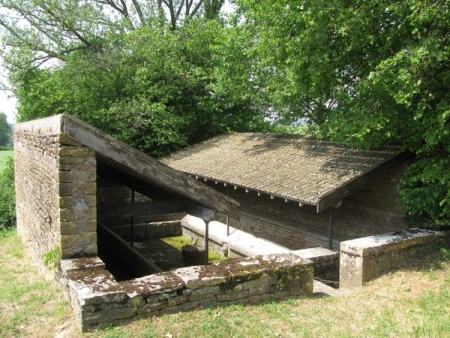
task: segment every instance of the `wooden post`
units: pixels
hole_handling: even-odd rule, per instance
[[[130,233],[130,246],[133,247],[134,243],[134,216],[131,216]],[[132,191],[131,201],[133,205],[135,201],[135,192],[133,188],[132,190]]]

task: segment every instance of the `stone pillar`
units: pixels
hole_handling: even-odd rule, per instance
[[[64,259],[68,258],[93,255],[97,255],[97,234],[96,230],[97,224],[96,195],[96,160],[94,151],[84,146],[61,134],[58,162],[58,175],[57,179],[59,192],[60,220],[61,246],[61,258]]]

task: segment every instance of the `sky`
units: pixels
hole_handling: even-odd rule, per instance
[[[0,112],[6,113],[9,124],[10,123],[15,123],[16,119],[16,100],[14,97],[10,98],[11,92],[3,90],[0,90]],[[6,84],[6,79],[5,77],[2,73],[0,76],[0,82]]]
[[[12,92],[0,89],[0,111],[6,114],[9,123],[16,123],[16,104],[17,102],[15,98],[11,96]],[[229,3],[229,1],[226,1],[222,10],[228,13],[232,11],[232,7]],[[7,84],[7,80],[3,71],[0,67],[0,82],[3,84]]]

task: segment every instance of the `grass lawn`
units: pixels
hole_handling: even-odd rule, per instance
[[[5,160],[9,157],[12,157],[14,153],[14,151],[0,151],[0,171],[2,171],[4,167]]]
[[[249,306],[237,305],[143,319],[124,323],[120,326],[107,325],[83,336],[88,337],[232,337],[450,337],[450,262],[437,253],[399,271],[384,276],[347,296],[331,298],[292,299],[280,302]],[[81,337],[75,326],[71,309],[62,294],[60,286],[56,282],[43,279],[25,258],[23,248],[15,232],[0,237],[0,337]]]

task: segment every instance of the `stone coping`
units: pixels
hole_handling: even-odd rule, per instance
[[[312,296],[313,290],[313,263],[291,253],[266,255],[235,259],[211,265],[187,267],[124,281],[118,282],[110,272],[105,270],[99,257],[65,260],[61,262],[60,282],[65,286],[80,328],[84,331],[97,324],[145,316],[161,315],[199,308],[237,303],[250,304],[275,299]]]

